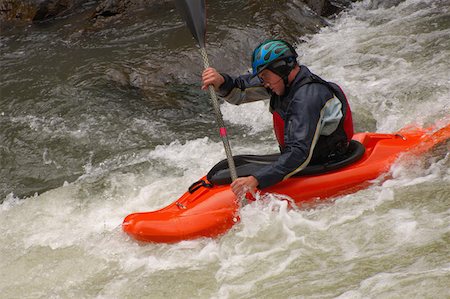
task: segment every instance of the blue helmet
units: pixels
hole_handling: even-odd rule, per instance
[[[296,59],[298,56],[294,48],[288,43],[282,40],[269,40],[262,43],[253,51],[252,58],[252,62],[253,76],[257,75],[266,68],[274,72],[283,78],[287,77],[290,71],[292,70],[296,63]]]

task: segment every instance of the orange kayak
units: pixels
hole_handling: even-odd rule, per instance
[[[275,193],[289,196],[298,206],[314,201],[351,193],[369,186],[371,180],[378,178],[381,174],[386,173],[401,153],[407,152],[415,155],[419,155],[429,150],[434,146],[450,139],[450,124],[438,130],[415,128],[404,129],[394,134],[364,133],[355,134],[353,142],[356,154],[348,159],[351,163],[319,169],[315,175],[313,170],[305,173],[301,176],[293,177],[261,191],[261,193]],[[122,228],[129,235],[138,241],[169,243],[205,237],[216,237],[228,231],[239,219],[238,213],[240,205],[230,188],[229,181],[220,178],[220,170],[216,179],[209,174],[191,186],[188,191],[175,201],[166,207],[156,211],[129,214],[123,221]],[[242,166],[237,164],[238,175],[242,176],[238,169]]]

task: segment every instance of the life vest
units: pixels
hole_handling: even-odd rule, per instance
[[[272,113],[273,123],[273,127],[276,138],[279,144],[280,148],[284,148],[285,147],[284,136],[284,130],[285,122],[283,118],[281,116],[278,111],[273,111]]]
[[[316,148],[315,152],[319,151],[318,156],[322,156],[320,151],[327,152],[335,146],[336,140],[346,139],[349,143],[353,136],[353,123],[351,110],[347,98],[341,88],[336,84],[328,82],[313,74],[311,76],[301,81],[300,85],[295,86],[295,88],[299,88],[304,85],[311,83],[321,83],[328,87],[333,94],[339,99],[342,105],[342,110],[343,116],[337,129],[329,136],[322,136],[322,141]],[[273,121],[273,129],[281,150],[283,150],[285,146],[285,121],[284,117],[286,105],[283,101],[287,102],[289,99],[281,99],[278,95],[273,95],[271,99],[271,109]],[[276,105],[275,102],[279,102]]]

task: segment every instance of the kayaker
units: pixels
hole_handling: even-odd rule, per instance
[[[292,45],[285,41],[276,39],[265,41],[256,47],[252,55],[252,73],[234,77],[211,68],[204,69],[202,76],[202,90],[212,84],[220,96],[230,103],[238,105],[259,100],[270,99],[270,111],[273,116],[274,131],[280,147],[281,153],[277,161],[269,165],[261,167],[250,176],[237,178],[231,185],[233,192],[238,196],[257,188],[262,189],[273,185],[296,174],[309,164],[320,164],[337,159],[346,153],[349,142],[353,135],[353,127],[351,111],[345,95],[338,85],[324,80],[311,72],[306,66],[298,64],[297,59],[298,55]]]

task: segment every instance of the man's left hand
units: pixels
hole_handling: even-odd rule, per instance
[[[244,195],[248,192],[252,192],[253,193],[259,184],[259,183],[255,177],[251,176],[246,176],[248,177],[242,177],[238,178],[231,184],[231,188],[234,194],[239,198]]]

